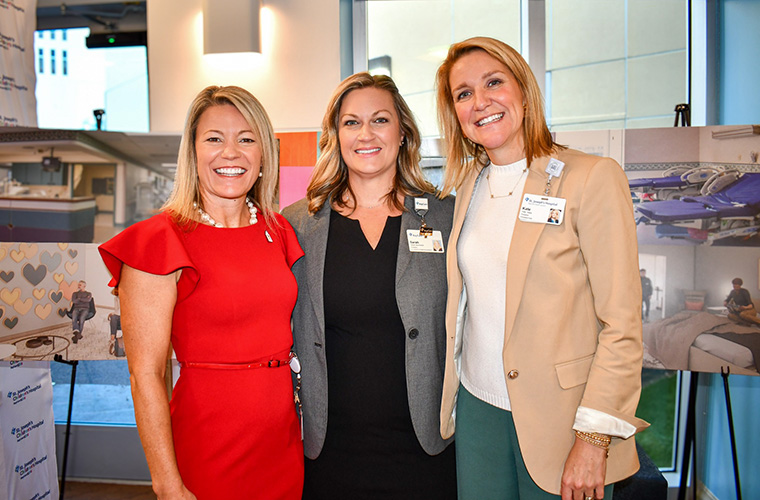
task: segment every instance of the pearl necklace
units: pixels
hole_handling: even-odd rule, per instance
[[[194,202],[193,205],[197,210],[202,222],[208,225],[219,228],[223,228],[226,227],[222,224],[217,222],[206,213],[202,208],[198,206],[197,202]],[[249,224],[252,225],[256,224],[258,222],[257,217],[257,209],[249,198],[246,198],[246,204],[250,213]]]

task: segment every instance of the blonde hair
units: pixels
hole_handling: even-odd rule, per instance
[[[484,148],[465,137],[457,117],[449,79],[452,67],[460,58],[476,50],[483,51],[507,67],[514,76],[523,95],[526,105],[522,128],[525,144],[525,151],[528,164],[536,157],[548,155],[564,148],[553,141],[544,117],[543,97],[534,75],[524,58],[514,49],[505,43],[495,39],[486,37],[474,37],[450,46],[447,56],[437,71],[436,80],[438,117],[441,132],[447,145],[447,161],[441,193],[446,194],[459,187],[468,173],[474,168],[482,168],[489,163],[489,158]]]
[[[420,153],[421,137],[411,111],[391,78],[383,75],[373,76],[366,72],[352,75],[341,82],[330,99],[322,123],[322,132],[319,144],[321,154],[317,162],[307,190],[308,208],[310,213],[316,213],[327,203],[333,203],[340,207],[347,207],[344,198],[347,193],[355,200],[354,194],[348,181],[348,169],[340,153],[339,130],[340,110],[344,99],[351,92],[358,89],[373,88],[384,90],[390,93],[398,116],[403,140],[399,150],[396,173],[393,187],[386,196],[387,203],[399,210],[405,210],[403,203],[398,200],[399,194],[404,196],[435,192],[433,185],[425,179],[419,166],[421,158]]]
[[[171,195],[161,209],[169,212],[179,225],[193,227],[198,221],[195,203],[204,208],[200,194],[195,143],[198,124],[201,116],[210,107],[224,105],[232,105],[239,111],[251,128],[260,146],[262,158],[261,177],[257,179],[247,195],[256,204],[263,214],[267,225],[271,226],[274,222],[279,169],[276,141],[271,121],[261,103],[247,90],[234,86],[208,86],[195,97],[189,109],[179,150],[174,185]]]

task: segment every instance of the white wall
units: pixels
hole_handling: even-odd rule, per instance
[[[202,0],[151,0],[147,5],[150,88],[150,116],[152,132],[181,132],[189,103],[201,89],[209,85],[237,85],[249,89],[265,106],[277,131],[314,129],[320,126],[328,98],[340,79],[339,0],[322,0],[318,1],[262,0],[261,24],[262,28],[262,56],[203,56]]]

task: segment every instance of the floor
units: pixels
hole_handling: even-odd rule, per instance
[[[67,481],[65,485],[64,496],[64,500],[154,500],[156,497],[152,490],[151,486],[114,484],[104,483],[80,482]]]

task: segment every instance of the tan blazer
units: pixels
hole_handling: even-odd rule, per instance
[[[649,425],[634,416],[639,399],[642,358],[641,294],[636,235],[632,204],[626,176],[616,161],[566,149],[554,156],[566,164],[562,173],[551,181],[550,195],[567,199],[562,225],[516,221],[507,263],[505,339],[502,351],[505,376],[521,451],[530,476],[542,489],[559,495],[564,464],[575,439],[572,427],[578,406],[599,410],[629,422],[639,430]],[[466,311],[466,292],[457,262],[457,244],[479,172],[472,172],[457,192],[453,226],[448,246],[447,269],[449,284],[446,321],[447,351],[441,414],[441,433],[445,438],[454,434],[462,328]],[[607,485],[634,474],[639,468],[634,440],[614,438],[609,451],[606,481]],[[545,171],[550,157],[540,157],[531,162],[524,193],[543,194],[548,176]]]

